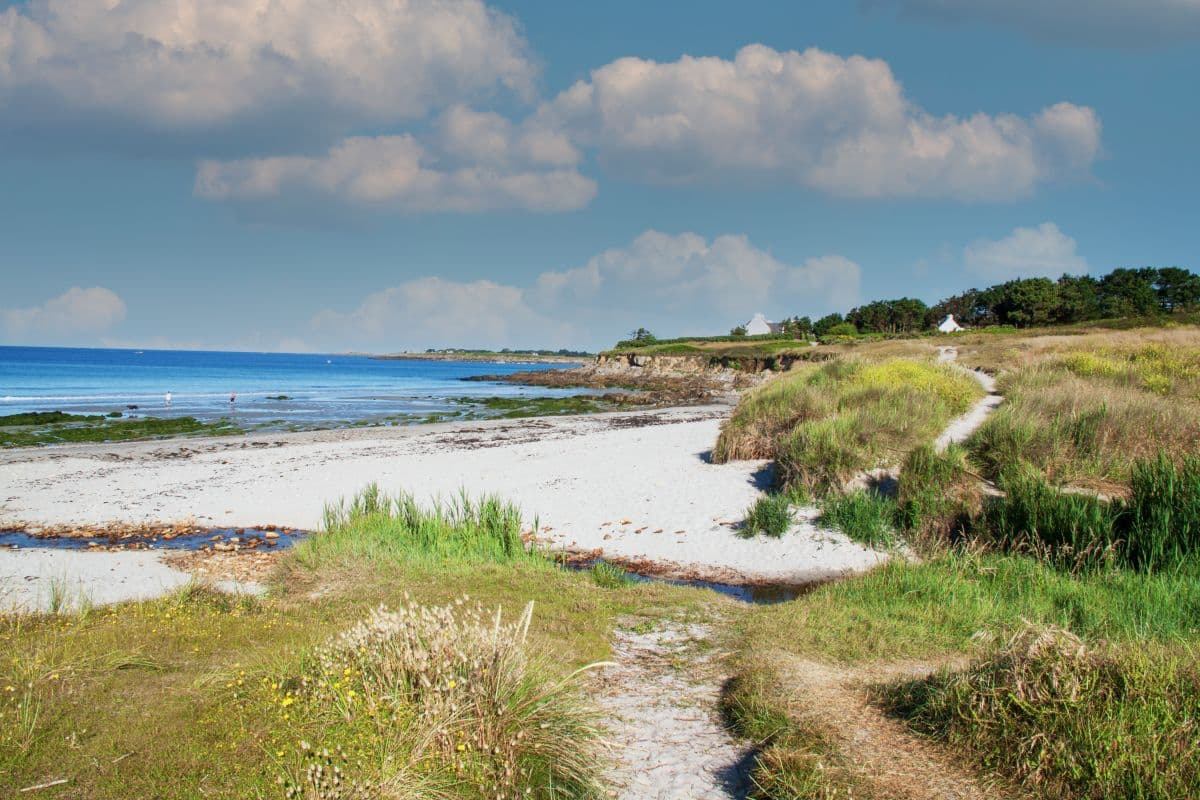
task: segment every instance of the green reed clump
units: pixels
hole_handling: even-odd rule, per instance
[[[738,534],[744,538],[750,538],[761,533],[772,538],[781,538],[792,525],[794,518],[791,508],[789,495],[784,494],[764,494],[746,512],[746,517]]]
[[[916,447],[907,457],[899,476],[897,496],[897,524],[910,543],[935,547],[946,543],[968,529],[982,506],[977,478],[969,468],[966,449],[953,443],[940,453],[930,443]]]
[[[606,561],[601,560],[593,564],[589,572],[594,583],[602,588],[611,589],[620,588],[631,585],[634,581],[627,571],[619,566]]]
[[[1174,567],[1200,554],[1200,457],[1186,456],[1178,465],[1161,452],[1157,459],[1136,463],[1130,480],[1131,492],[1123,533],[1124,537],[1123,559],[1136,568],[1154,570]]]
[[[1135,462],[1130,475],[1131,498],[1107,500],[1079,493],[1068,493],[1050,484],[1028,465],[1006,472],[999,483],[1006,496],[988,502],[981,531],[1008,549],[1029,549],[1064,567],[1092,567],[1107,563],[1139,571],[1155,571],[1179,568],[1200,556],[1200,458],[1186,456],[1178,464],[1162,453],[1155,459]]]
[[[822,503],[819,524],[842,531],[852,540],[871,547],[892,547],[895,543],[895,523],[897,515],[897,508],[894,500],[878,493],[861,490],[857,490],[844,494],[829,494]]]
[[[518,507],[495,496],[474,498],[464,491],[446,500],[435,501],[428,506],[421,505],[410,492],[387,495],[375,484],[370,484],[351,499],[325,506],[323,530],[299,543],[294,550],[295,558],[311,567],[324,560],[351,557],[399,561],[419,561],[423,560],[503,563],[521,560],[540,562],[545,561],[533,548],[527,547],[522,534],[522,514]]]
[[[1050,627],[1025,627],[1002,646],[964,670],[946,670],[927,678],[879,690],[884,703],[922,732],[972,752],[986,768],[1015,777],[1030,794],[1050,798],[1177,798],[1195,796],[1200,788],[1200,749],[1196,742],[1196,721],[1200,714],[1200,678],[1193,653],[1158,646],[1117,648],[1088,645],[1067,630]]]
[[[1007,471],[999,482],[1005,496],[987,503],[983,520],[986,534],[1007,549],[1032,552],[1062,566],[1072,567],[1092,565],[1115,556],[1121,534],[1119,523],[1122,509],[1120,502],[1109,502],[1089,495],[1064,492],[1048,483],[1035,469],[1023,466]]]

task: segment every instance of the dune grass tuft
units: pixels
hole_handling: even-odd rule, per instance
[[[896,545],[895,529],[896,511],[895,501],[878,493],[862,490],[856,490],[845,494],[830,494],[822,501],[821,508],[820,524],[841,531],[852,540],[871,547],[886,548]]]
[[[759,534],[763,534],[772,538],[780,538],[788,531],[794,520],[789,496],[785,494],[764,494],[746,512],[746,517],[737,534],[743,538],[751,538]]]
[[[372,483],[350,500],[328,505],[325,510],[323,530],[297,544],[293,551],[297,563],[313,568],[325,561],[353,558],[399,562],[419,562],[504,563],[518,561],[545,562],[522,538],[522,516],[519,508],[494,496],[473,498],[464,491],[453,497],[423,506],[408,491],[389,496]]]

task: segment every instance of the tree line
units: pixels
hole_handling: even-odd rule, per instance
[[[833,313],[814,321],[807,317],[796,317],[783,321],[785,332],[799,337],[865,333],[902,333],[933,329],[949,314],[966,327],[1001,325],[1024,327],[1075,323],[1101,319],[1150,316],[1200,309],[1200,276],[1180,267],[1119,268],[1101,277],[1064,275],[1056,281],[1048,278],[1016,279],[982,289],[971,289],[929,306],[919,299],[906,297],[893,300],[880,300],[854,308],[845,314]]]

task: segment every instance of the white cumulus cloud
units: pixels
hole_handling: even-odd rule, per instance
[[[654,182],[786,181],[852,197],[919,196],[970,199],[1008,199],[1025,196],[1044,181],[1086,173],[1100,151],[1100,121],[1091,109],[1060,102],[1030,118],[1010,114],[932,115],[911,101],[885,61],[857,56],[844,57],[817,49],[781,52],[757,43],[742,48],[733,59],[685,56],[676,62],[662,63],[638,58],[622,58],[595,70],[538,111],[541,124],[567,130],[574,140],[595,149],[602,165],[627,176]]]
[[[114,291],[103,287],[72,287],[64,293],[33,307],[0,309],[0,325],[8,341],[15,343],[49,344],[68,342],[86,343],[92,337],[110,329],[126,317],[126,304]]]
[[[294,137],[307,128],[342,130],[417,118],[452,101],[501,88],[531,98],[537,72],[513,20],[476,0],[170,0],[32,0],[0,11],[0,117],[18,121],[23,129],[80,122],[141,132],[219,132],[230,128],[267,129],[268,140]]]
[[[1088,272],[1087,260],[1077,252],[1077,243],[1073,238],[1065,234],[1051,221],[1032,228],[1018,227],[1007,236],[997,240],[978,239],[964,249],[964,263],[973,274],[992,282],[1000,282],[1017,278],[1040,277],[1056,278],[1064,274],[1080,274]]]
[[[280,156],[223,161],[207,160],[198,165],[195,194],[210,200],[267,201],[286,194],[304,194],[360,205],[409,212],[432,211],[478,211],[495,208],[516,208],[537,211],[558,211],[582,208],[593,198],[596,184],[575,169],[579,154],[560,133],[530,127],[520,128],[498,114],[477,112],[458,105],[444,113],[428,145],[409,134],[345,138],[319,156]]]
[[[315,335],[334,348],[369,346],[381,351],[434,346],[596,348],[608,346],[634,328],[646,325],[662,336],[723,333],[761,311],[775,317],[824,313],[858,303],[861,271],[856,263],[837,254],[811,258],[798,265],[789,264],[754,246],[743,235],[725,235],[709,239],[691,232],[671,234],[650,230],[636,237],[628,246],[610,249],[573,268],[544,272],[527,286],[485,281],[457,282],[434,277],[414,279],[369,295],[357,308],[347,312],[326,310],[313,317]]]
[[[1089,45],[1137,48],[1200,39],[1200,0],[859,0],[863,8],[897,7],[902,17],[955,23],[976,22],[991,24],[1015,30],[1035,39]]]

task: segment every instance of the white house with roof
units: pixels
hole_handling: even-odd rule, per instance
[[[949,333],[967,330],[954,319],[953,314],[947,314],[946,318],[937,326],[940,333]]]
[[[745,330],[747,335],[762,335],[783,332],[783,324],[770,322],[765,317],[761,312],[755,314],[753,318],[742,326]]]

